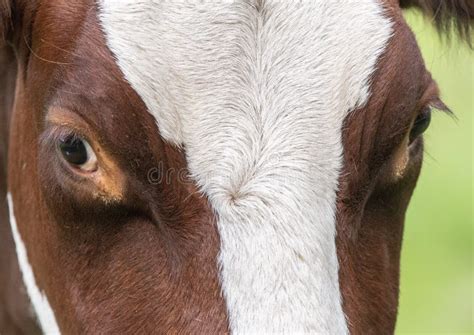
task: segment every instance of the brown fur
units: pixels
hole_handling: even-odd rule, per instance
[[[210,205],[200,194],[192,180],[179,181],[178,171],[186,171],[185,152],[163,141],[153,118],[146,110],[144,103],[124,79],[105,43],[98,24],[93,1],[2,1],[0,32],[14,46],[16,62],[11,49],[0,49],[0,160],[0,198],[5,199],[6,179],[17,209],[15,213],[39,287],[46,292],[61,328],[65,334],[97,333],[227,333],[228,323],[224,302],[220,293],[217,258],[219,239]],[[347,117],[343,134],[345,166],[341,176],[337,207],[337,242],[343,305],[352,334],[388,334],[394,331],[398,302],[399,266],[404,214],[421,167],[422,143],[420,138],[406,151],[406,141],[412,122],[422,107],[437,99],[435,86],[425,68],[414,38],[403,19],[397,0],[386,0],[386,8],[395,25],[395,32],[372,80],[372,94],[367,106]],[[38,329],[28,311],[9,229],[6,203],[2,200],[0,207],[0,333],[32,333]],[[67,124],[72,125],[91,142],[110,170],[107,175],[121,180],[120,187],[105,178],[99,183],[78,176],[66,169],[54,150],[55,131]],[[471,22],[472,10],[460,10],[462,1],[443,4],[439,26],[446,28],[446,16],[454,15],[463,27]],[[168,182],[150,183],[147,173],[161,164],[165,171],[173,171]],[[422,6],[422,2],[401,1],[403,6]],[[425,8],[434,8],[433,2],[423,1]],[[460,33],[465,38],[469,28],[461,28]],[[12,105],[16,82],[15,110]],[[8,22],[12,18],[14,31]]]
[[[395,25],[395,34],[374,75],[371,98],[365,108],[355,112],[346,120],[345,131],[343,135],[345,168],[342,174],[338,203],[338,233],[337,242],[340,265],[340,285],[342,293],[344,310],[348,316],[351,334],[393,334],[397,315],[400,253],[403,229],[404,214],[420,170],[423,151],[421,138],[412,145],[411,151],[406,150],[406,140],[411,123],[425,101],[421,101],[425,91],[430,87],[431,79],[425,68],[414,37],[398,12],[391,10],[391,15]],[[397,162],[400,150],[408,153],[409,159],[401,175],[395,175],[393,169]]]
[[[400,0],[400,4],[402,8],[407,8],[414,7],[420,9],[423,13],[425,15],[433,19],[434,22],[439,31],[449,35],[453,29],[457,31],[460,37],[464,39],[472,47],[472,32],[471,30],[474,23],[474,2],[471,0]]]
[[[30,311],[29,305],[29,301],[26,295],[26,290],[22,282],[21,275],[19,268],[9,222],[9,216],[6,198],[7,187],[6,182],[9,127],[14,95],[14,83],[17,75],[16,62],[14,52],[10,47],[0,48],[0,83],[0,108],[0,333],[5,334],[39,334],[39,329]]]
[[[20,232],[24,239],[39,287],[47,292],[61,328],[66,334],[96,333],[227,333],[227,319],[218,281],[216,262],[219,242],[213,216],[207,203],[192,184],[179,182],[175,173],[170,184],[152,184],[146,179],[149,170],[161,163],[168,169],[180,170],[186,168],[183,153],[163,142],[159,136],[155,121],[147,112],[142,101],[124,80],[105,44],[91,2],[81,5],[47,4],[38,7],[35,18],[35,29],[28,45],[22,43],[19,48],[20,74],[17,89],[22,98],[18,99],[11,125],[11,132],[25,136],[13,136],[10,143],[9,174],[8,182],[15,204],[28,204],[28,210],[18,210],[16,215]],[[37,157],[55,157],[44,112],[56,106],[75,111],[94,130],[96,142],[109,153],[127,176],[126,194],[116,203],[98,202],[78,186],[83,184],[63,174],[60,160],[42,160]],[[49,22],[62,22],[60,28]],[[0,330],[8,326],[8,324],[0,324]]]
[[[9,31],[12,24],[11,19],[11,4],[9,0],[0,0],[0,47],[2,47],[7,38],[8,34]]]

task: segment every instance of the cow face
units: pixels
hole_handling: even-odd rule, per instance
[[[394,329],[397,308],[399,260],[405,210],[419,174],[423,153],[422,134],[429,124],[431,108],[446,109],[438,97],[438,89],[425,68],[414,38],[402,17],[400,5],[392,1],[208,1],[160,1],[103,1],[15,3],[8,12],[16,26],[5,35],[15,49],[18,68],[11,117],[8,159],[8,200],[13,239],[25,286],[41,326],[46,333],[227,333],[389,333]]]

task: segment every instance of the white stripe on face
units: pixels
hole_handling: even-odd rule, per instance
[[[337,185],[342,163],[341,127],[348,112],[364,104],[368,98],[370,77],[391,33],[391,25],[376,0],[348,1],[338,0],[276,1],[225,0],[215,1],[195,1],[101,0],[100,15],[107,42],[126,78],[142,98],[156,119],[162,136],[173,144],[185,146],[189,169],[216,212],[221,242],[219,260],[221,267],[221,283],[228,310],[231,331],[235,334],[317,332],[335,334],[347,333],[346,321],[342,310],[338,279],[338,264],[335,242],[335,210]]]
[[[25,286],[29,297],[34,309],[39,322],[44,334],[51,335],[55,335],[60,334],[59,328],[56,321],[54,313],[45,294],[41,292],[36,283],[32,268],[28,260],[26,248],[21,238],[17,225],[14,213],[14,208],[12,198],[10,193],[8,193],[7,198],[9,209],[10,223],[15,244],[17,257]]]

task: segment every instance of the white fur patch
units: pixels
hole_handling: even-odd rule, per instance
[[[51,335],[55,335],[60,334],[59,328],[56,321],[54,313],[44,293],[40,291],[36,283],[33,271],[28,260],[27,251],[19,233],[14,213],[14,208],[12,198],[10,193],[8,193],[7,198],[9,209],[10,225],[11,223],[12,232],[16,248],[16,252],[18,260],[24,283],[26,287],[28,295],[32,304],[39,322],[44,334]]]
[[[219,258],[222,289],[227,303],[231,331],[236,334],[263,333],[308,333],[347,334],[347,325],[341,305],[335,238],[335,215],[336,193],[342,162],[341,127],[348,113],[366,102],[369,94],[369,82],[378,58],[384,49],[391,34],[391,25],[377,0],[301,0],[206,0],[202,1],[100,0],[100,18],[108,44],[126,78],[142,98],[156,119],[162,136],[170,142],[185,147],[189,169],[198,184],[209,199],[218,219],[221,247]]]

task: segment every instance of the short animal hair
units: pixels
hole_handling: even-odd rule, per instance
[[[7,37],[8,31],[10,30],[11,22],[11,4],[9,0],[0,0],[0,47],[2,46]]]
[[[426,16],[432,18],[438,31],[450,36],[453,30],[457,31],[460,37],[473,47],[472,40],[472,28],[474,25],[474,0],[399,0],[401,8],[408,8],[412,7],[420,9]],[[12,0],[0,0],[0,47],[6,39],[11,26],[12,8]]]
[[[423,14],[431,18],[439,32],[449,36],[455,31],[458,33],[461,38],[467,42],[469,46],[473,47],[472,40],[472,29],[474,25],[474,0],[400,0],[400,6],[403,8],[417,8],[422,11]]]

